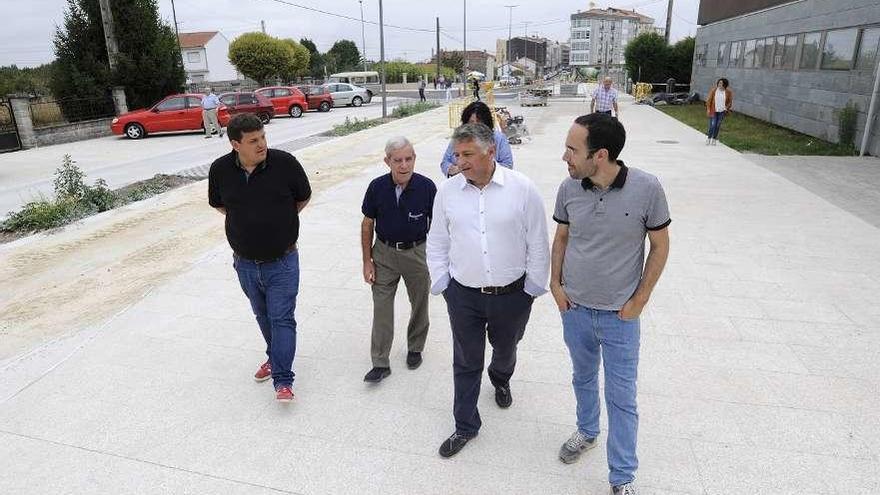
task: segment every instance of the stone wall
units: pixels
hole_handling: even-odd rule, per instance
[[[99,119],[86,121],[70,124],[64,124],[39,128],[35,128],[33,131],[37,147],[73,142],[96,138],[111,135],[110,127],[112,118]]]

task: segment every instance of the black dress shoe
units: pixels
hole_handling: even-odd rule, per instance
[[[422,359],[421,352],[408,352],[406,360],[407,365],[409,369],[413,370],[418,368],[422,364]]]
[[[365,382],[378,383],[391,374],[391,369],[387,367],[374,367],[365,375],[364,380]]]
[[[497,405],[501,408],[509,408],[512,404],[512,397],[509,385],[495,387],[495,398]]]
[[[442,443],[439,449],[439,455],[445,458],[451,457],[458,453],[468,442],[468,441],[475,437],[469,437],[463,436],[457,433],[454,433]]]

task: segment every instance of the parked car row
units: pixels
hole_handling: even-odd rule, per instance
[[[255,113],[265,125],[278,115],[288,115],[293,118],[298,118],[311,109],[320,112],[328,112],[334,107],[345,105],[358,107],[371,101],[372,95],[367,89],[345,83],[334,83],[322,85],[287,86],[264,87],[251,92],[224,93],[219,95],[221,105],[218,110],[218,119],[221,126],[225,127],[233,114]],[[152,133],[204,130],[201,102],[203,95],[194,93],[170,95],[149,108],[132,111],[114,118],[111,124],[111,133],[137,140]]]

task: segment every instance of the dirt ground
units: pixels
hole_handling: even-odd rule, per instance
[[[151,288],[190,268],[202,254],[224,242],[223,217],[207,205],[207,181],[200,181],[147,200],[104,213],[52,233],[38,235],[0,246],[0,361],[14,357],[42,343],[102,322],[142,297]],[[361,172],[364,168],[381,162],[385,139],[396,134],[405,134],[415,143],[429,139],[438,139],[448,133],[445,109],[440,109],[298,151],[297,156],[308,172],[315,194]]]

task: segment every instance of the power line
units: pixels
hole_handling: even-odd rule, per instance
[[[299,4],[285,0],[269,0],[277,3],[302,9],[334,17],[355,21],[360,23],[361,19],[341,14],[335,13]],[[414,32],[422,32],[434,34],[435,30],[433,29],[427,29],[406,27],[383,23],[384,27]],[[365,20],[364,22],[369,24],[379,26],[378,22]]]

